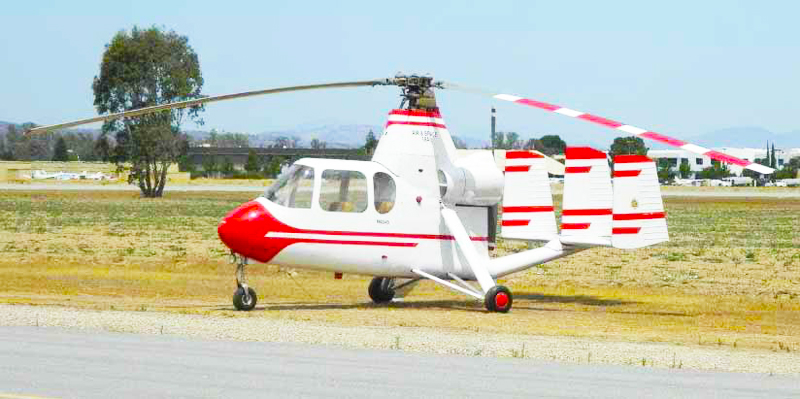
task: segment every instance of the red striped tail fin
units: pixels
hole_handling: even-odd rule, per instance
[[[567,239],[594,238],[606,238],[611,237],[613,195],[608,161],[606,153],[587,147],[567,147],[566,152],[562,213],[561,236]]]
[[[507,151],[506,155],[504,193],[502,207],[502,223],[501,236],[507,239],[530,240],[551,240],[557,236],[556,222],[549,180],[544,157],[536,151]]]
[[[614,158],[614,190],[612,236],[612,245],[617,248],[631,249],[644,247],[668,241],[669,237],[662,198],[655,164],[649,157],[638,155],[622,155]]]

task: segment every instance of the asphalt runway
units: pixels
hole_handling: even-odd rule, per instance
[[[297,344],[192,340],[180,337],[71,330],[49,327],[0,327],[0,398],[165,398],[202,397],[206,398],[295,397],[402,398],[425,397],[492,397],[617,398],[621,397],[778,398],[800,397],[800,379],[796,376],[695,371],[631,366],[581,365],[522,359],[427,355],[386,350],[361,350]]]

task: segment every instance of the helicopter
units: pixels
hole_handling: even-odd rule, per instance
[[[246,311],[256,308],[257,292],[247,284],[246,267],[252,262],[334,272],[338,279],[344,273],[374,276],[366,290],[374,303],[392,302],[397,292],[426,279],[482,302],[488,311],[506,313],[513,307],[512,290],[498,283],[496,279],[597,246],[632,249],[654,245],[670,240],[655,162],[642,154],[614,156],[612,172],[607,153],[588,147],[567,147],[560,227],[557,223],[544,156],[534,150],[506,151],[503,171],[488,150],[459,157],[436,101],[435,90],[450,89],[483,95],[575,118],[766,174],[773,172],[771,168],[634,126],[549,103],[508,94],[497,94],[435,80],[430,76],[396,74],[393,78],[284,87],[193,99],[31,129],[34,133],[247,97],[297,91],[370,86],[398,86],[401,90],[401,106],[391,110],[371,161],[302,158],[296,161],[261,195],[229,212],[218,225],[218,237],[230,250],[236,269],[236,288],[232,298],[235,309]],[[543,244],[539,247],[500,257],[489,256],[500,223],[502,238]],[[503,210],[498,224],[498,208]]]

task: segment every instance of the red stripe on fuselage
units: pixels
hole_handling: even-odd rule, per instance
[[[441,117],[439,110],[429,111],[409,110],[399,109],[394,109],[388,114],[393,115],[400,115],[413,116],[442,118]]]
[[[428,239],[450,240],[454,240],[454,236],[450,235],[417,234],[395,233],[362,232],[346,231],[313,230],[299,229],[295,229],[292,231],[285,231],[291,233],[313,234],[339,236],[360,236],[369,237],[392,238]],[[470,237],[472,241],[487,241],[488,237]]]
[[[379,246],[402,247],[415,247],[419,244],[417,243],[389,242],[369,241],[359,241],[337,240],[314,239],[304,238],[278,238],[284,240],[290,240],[294,243],[306,243],[329,244],[335,244],[356,245]]]
[[[397,124],[402,125],[422,126],[427,127],[434,127],[446,129],[446,126],[443,124],[434,123],[430,122],[423,122],[401,121],[391,121],[391,120],[387,122],[386,127]]]
[[[518,213],[539,212],[554,212],[554,206],[509,206],[507,207],[503,207],[502,210],[505,213]]]

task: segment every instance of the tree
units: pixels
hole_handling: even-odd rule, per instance
[[[209,155],[204,158],[203,163],[203,169],[205,177],[211,177],[212,174],[218,171],[218,167],[216,159],[213,155]]]
[[[566,146],[566,142],[557,135],[546,135],[541,137],[538,141],[536,141],[533,148],[538,151],[546,155],[551,156],[565,153]]]
[[[492,137],[492,147],[495,149],[521,149],[525,146],[525,142],[519,139],[519,135],[515,132],[495,132]]]
[[[217,129],[212,129],[209,134],[209,138],[208,141],[209,145],[213,147],[217,147],[218,145],[218,139],[219,135],[216,130]]]
[[[110,162],[112,155],[112,147],[105,132],[101,134],[95,142],[93,149],[94,155],[96,159],[105,162]]]
[[[648,149],[644,144],[644,142],[641,138],[634,136],[628,137],[616,137],[610,149],[610,155],[612,159],[618,155],[647,155]]]
[[[525,143],[523,147],[523,149],[527,150],[531,150],[536,149],[537,146],[541,146],[538,139],[530,138]]]
[[[363,148],[366,155],[371,156],[374,152],[378,144],[378,141],[375,136],[372,130],[370,130],[367,135],[365,140],[365,144]]]
[[[263,170],[266,176],[272,178],[276,177],[280,174],[282,165],[286,160],[281,156],[272,156],[269,160],[265,165]]]
[[[99,74],[93,80],[94,104],[100,114],[119,112],[197,98],[201,96],[203,81],[198,56],[188,43],[188,38],[172,31],[166,32],[156,27],[141,29],[134,27],[130,32],[121,31],[115,35],[107,46],[103,55]],[[202,124],[199,114],[204,108],[200,105],[186,110],[177,109],[135,117],[105,122],[102,130],[107,133],[116,132],[117,144],[115,162],[119,163],[127,161],[131,164],[129,183],[137,183],[144,197],[162,197],[168,168],[181,154],[181,149],[186,139],[179,129],[186,114],[197,123]]]
[[[505,149],[522,149],[523,143],[519,139],[519,135],[515,132],[509,132],[504,136],[506,136],[505,141]]]
[[[5,138],[2,136],[0,136],[0,160],[8,160],[6,159],[7,155],[7,152],[5,144]]]
[[[493,132],[492,135],[492,148],[495,149],[504,149],[505,147],[505,133],[503,132]]]
[[[0,160],[11,161],[15,160],[14,149],[14,143],[11,137],[11,131],[9,131],[15,127],[11,124],[5,138],[0,137]]]
[[[691,174],[691,168],[688,162],[681,162],[680,166],[679,167],[679,172],[682,179],[687,179]]]
[[[69,156],[67,147],[66,142],[63,136],[60,136],[57,141],[55,145],[54,154],[52,160],[60,162],[65,162],[69,160]]]
[[[723,164],[718,161],[713,161],[712,166],[704,169],[698,173],[698,177],[705,179],[720,179],[731,176],[731,174],[727,166],[728,165]]]
[[[225,157],[224,161],[220,170],[225,176],[229,176],[233,174],[235,170],[234,166],[232,162],[229,158]]]
[[[310,143],[312,149],[325,149],[327,145],[327,143],[316,138],[313,138]]]
[[[658,178],[661,183],[669,183],[675,180],[676,173],[672,169],[668,159],[664,158],[659,158],[657,164],[657,172]]]
[[[248,153],[248,157],[244,167],[246,171],[251,173],[258,172],[260,168],[259,165],[258,158],[254,150],[250,149]]]
[[[770,167],[774,169],[777,169],[777,161],[775,152],[775,148],[774,143],[772,143],[771,154],[771,160]]]

